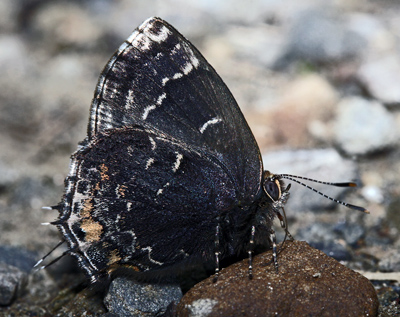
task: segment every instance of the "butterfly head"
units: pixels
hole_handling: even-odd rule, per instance
[[[289,197],[290,184],[285,187],[284,183],[281,178],[279,174],[274,174],[268,171],[264,171],[263,178],[263,189],[268,198],[272,201],[274,208],[281,209],[286,202]]]

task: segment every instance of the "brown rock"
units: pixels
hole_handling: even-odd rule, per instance
[[[285,243],[284,248],[278,257],[279,269],[278,274],[271,262],[272,255],[271,251],[259,255],[254,258],[253,280],[248,279],[248,261],[244,260],[222,270],[217,282],[213,283],[213,276],[195,285],[182,299],[177,308],[177,316],[268,316],[273,315],[288,316],[375,316],[378,311],[378,299],[373,286],[364,276],[351,270],[320,251],[309,246],[306,242],[295,241]]]

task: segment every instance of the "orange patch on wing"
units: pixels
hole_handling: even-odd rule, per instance
[[[105,164],[101,164],[100,167],[101,172],[100,170],[101,179],[102,181],[106,181],[109,180],[109,175],[107,174],[108,172],[108,168]]]
[[[119,254],[117,249],[115,249],[111,251],[108,258],[109,259],[108,264],[109,265],[115,264],[116,263],[120,261],[121,259],[120,255]]]
[[[125,192],[127,188],[127,186],[125,185],[120,185],[118,191],[119,195],[122,197],[126,196],[125,195]]]
[[[120,265],[116,263],[115,263],[111,265],[107,268],[107,273],[110,275],[119,268],[123,268],[122,267],[130,269],[136,272],[142,272],[142,271],[138,266],[132,265]]]
[[[103,231],[103,228],[101,224],[95,221],[91,218],[86,218],[88,219],[83,219],[81,224],[81,228],[85,233],[85,238],[87,242],[95,242],[100,240],[101,235]]]
[[[92,199],[88,199],[84,200],[82,209],[80,211],[80,217],[83,218],[89,218],[91,217],[91,213],[93,210],[93,203]]]

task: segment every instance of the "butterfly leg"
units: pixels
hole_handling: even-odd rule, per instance
[[[218,278],[220,269],[220,262],[219,258],[220,254],[220,243],[219,238],[220,232],[220,228],[219,223],[216,227],[215,238],[214,242],[215,246],[215,275],[213,281],[214,282],[216,282]]]
[[[251,229],[251,235],[249,243],[249,248],[248,252],[249,262],[248,271],[249,279],[252,279],[253,277],[253,272],[252,274],[253,266],[253,260],[252,256],[254,251],[254,244],[255,230],[255,226],[253,225]]]
[[[284,230],[287,237],[292,241],[295,239],[293,237],[288,230],[287,221],[286,222],[286,217],[285,212],[283,216],[280,212],[276,212],[277,216],[280,221],[281,228]],[[286,236],[285,238],[286,241]]]
[[[276,236],[274,231],[272,231],[272,233],[270,235],[270,240],[272,243],[273,259],[275,267],[276,272],[278,272],[278,266],[277,255],[277,251]]]

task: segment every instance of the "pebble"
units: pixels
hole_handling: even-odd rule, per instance
[[[0,246],[0,305],[9,305],[20,295],[24,292],[27,284],[28,276],[35,262],[35,254],[31,252],[10,246]]]
[[[400,253],[398,248],[394,248],[391,253],[384,258],[379,261],[379,270],[383,272],[400,272]]]
[[[16,182],[17,178],[20,173],[18,170],[12,168],[7,164],[4,162],[0,161],[0,176],[1,174],[0,183],[0,189],[1,187],[5,187],[15,182]]]
[[[52,51],[56,51],[63,48],[73,46],[81,48],[86,48],[92,46],[97,43],[102,31],[100,24],[96,25],[94,18],[95,14],[89,14],[86,10],[82,10],[78,4],[71,2],[62,3],[50,2],[41,6],[33,15],[31,28],[40,36],[42,41],[46,41],[47,47]]]
[[[400,298],[398,286],[394,288],[385,286],[383,287],[382,287],[377,291],[380,304],[379,311],[379,316],[400,316],[400,304],[399,306]]]
[[[366,229],[364,227],[359,224],[353,223],[344,222],[340,223],[335,227],[335,231],[341,235],[341,236],[347,244],[355,248],[359,245],[361,240],[365,237],[366,233]]]
[[[278,107],[268,111],[263,111],[258,119],[259,123],[254,132],[257,140],[261,148],[269,148],[283,143],[287,147],[299,148],[300,147],[311,147],[320,136],[316,137],[310,136],[310,125],[315,121],[320,121],[325,122],[327,118],[331,117],[339,100],[338,95],[334,87],[322,76],[315,74],[309,74],[300,76],[285,85],[278,103]]]
[[[364,155],[384,150],[393,147],[399,140],[399,129],[394,117],[381,103],[364,99],[359,97],[350,97],[342,100],[337,107],[337,115],[333,127],[333,135],[334,141],[339,147],[342,150],[349,155]]]
[[[12,0],[4,0],[0,2],[0,13],[1,11],[0,28],[2,32],[2,33],[6,31],[6,32],[15,31],[17,28],[17,23],[16,14],[18,10],[18,3]]]
[[[300,60],[314,64],[329,63],[346,59],[353,58],[359,55],[360,49],[365,43],[364,39],[356,33],[347,29],[346,24],[347,22],[344,16],[339,17],[334,10],[323,10],[312,8],[300,13],[295,20],[290,31],[286,48],[275,64],[275,69],[280,69],[293,61]]]
[[[119,316],[154,316],[166,311],[168,306],[173,302],[178,302],[182,296],[182,291],[178,285],[170,284],[150,284],[137,282],[128,278],[117,277],[111,284],[108,292],[104,300],[104,303],[110,313]]]
[[[8,265],[0,261],[0,305],[10,305],[14,299],[15,300],[18,295],[18,292],[21,292],[24,288],[24,284],[26,287],[27,278],[27,274],[23,272],[19,269],[11,265]]]
[[[381,189],[377,186],[369,185],[371,186],[364,186],[361,191],[361,193],[365,199],[366,199],[369,201],[381,204],[384,202],[384,194]]]
[[[398,52],[390,54],[382,55],[375,59],[364,63],[360,68],[358,72],[358,76],[360,80],[365,86],[370,94],[375,98],[385,104],[400,104],[400,58]]]

